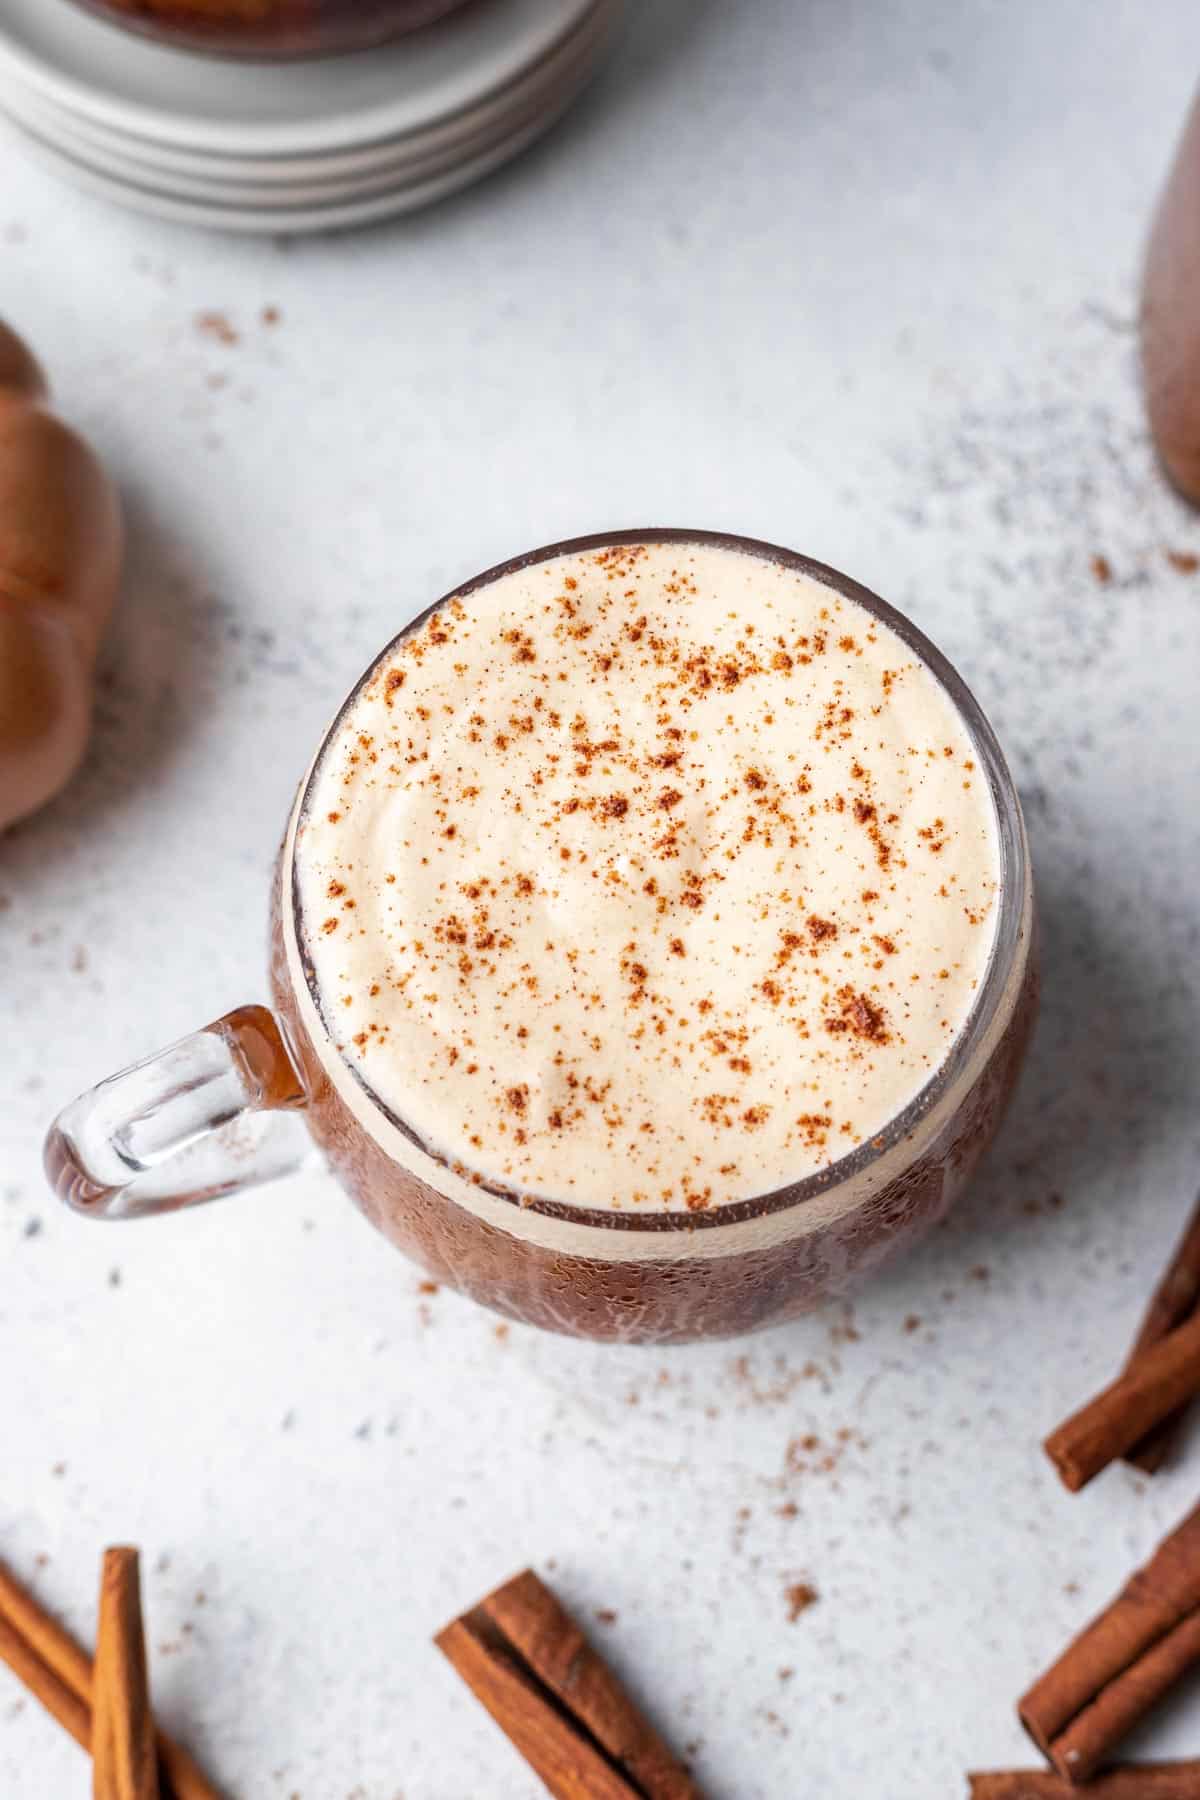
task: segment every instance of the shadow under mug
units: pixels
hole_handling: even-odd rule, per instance
[[[992,730],[959,676],[913,624],[855,582],[812,559],[756,541],[712,532],[656,530],[600,534],[542,548],[490,570],[430,607],[377,657],[336,717],[300,787],[273,877],[270,972],[273,1008],[246,1006],[105,1082],[65,1108],[46,1138],[46,1168],[56,1193],[79,1213],[105,1219],[133,1217],[196,1204],[289,1172],[316,1143],[366,1217],[434,1279],[518,1320],[580,1336],[634,1342],[672,1342],[737,1334],[781,1322],[841,1293],[946,1213],[991,1141],[1015,1084],[1037,1007],[1032,874],[1018,798]],[[990,957],[967,1019],[947,1058],[913,1100],[877,1135],[828,1167],[775,1191],[700,1213],[609,1211],[522,1196],[434,1153],[340,1054],[324,1021],[294,871],[294,843],[318,767],[361,687],[397,644],[441,606],[513,571],[563,555],[619,545],[667,541],[733,550],[797,570],[868,610],[895,632],[940,682],[963,720],[989,786],[997,824],[1000,864],[998,915]]]

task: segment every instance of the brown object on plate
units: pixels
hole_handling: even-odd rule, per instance
[[[1148,1307],[1126,1367],[1131,1369],[1139,1356],[1167,1335],[1195,1312],[1200,1295],[1200,1201],[1198,1197],[1183,1235]],[[1149,1475],[1156,1472],[1168,1455],[1186,1409],[1180,1408],[1165,1419],[1125,1454],[1125,1460]]]
[[[232,55],[279,58],[364,49],[426,26],[459,8],[464,0],[77,0],[80,5],[114,22],[171,44]]]
[[[114,488],[87,444],[47,409],[45,385],[39,367],[20,339],[0,322],[0,830],[41,806],[63,787],[82,758],[90,727],[94,664],[102,632],[115,600],[122,542],[119,506]]]
[[[435,1642],[557,1800],[701,1800],[700,1790],[638,1711],[610,1670],[554,1595],[530,1569],[500,1587],[438,1634]]]
[[[1168,476],[1183,495],[1200,505],[1200,95],[1189,114],[1152,227],[1143,279],[1141,318],[1141,354],[1147,411],[1156,446]]]
[[[1078,1491],[1110,1463],[1125,1454],[1200,1391],[1200,1311],[1138,1356],[1123,1374],[1046,1438],[1043,1446],[1068,1490]]]
[[[151,1710],[141,1602],[138,1552],[130,1547],[113,1547],[103,1553],[95,1662],[93,1671],[92,1742],[94,1800],[160,1800],[153,1716]]]
[[[0,1563],[0,1659],[8,1663],[29,1690],[85,1750],[90,1750],[92,1725],[91,1702],[93,1667],[85,1652]],[[156,1736],[164,1800],[222,1800],[218,1791],[212,1786],[186,1750],[161,1730]]]
[[[1161,1544],[1148,1564],[1132,1576],[1113,1602],[1074,1641],[1017,1705],[1021,1723],[1061,1776],[1073,1783],[1087,1782],[1119,1742],[1186,1670],[1200,1661],[1200,1505]]]
[[[1108,1770],[1087,1785],[1087,1795],[1095,1800],[1200,1800],[1200,1760],[1138,1765],[1125,1765]],[[970,1800],[1063,1800],[1079,1791],[1056,1774],[1041,1770],[980,1772],[968,1775]]]

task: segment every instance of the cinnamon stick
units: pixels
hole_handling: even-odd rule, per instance
[[[33,1651],[90,1710],[92,1664],[85,1652],[0,1562],[0,1615],[22,1636]]]
[[[1200,1800],[1200,1761],[1177,1762],[1113,1767],[1087,1785],[1088,1800]],[[1067,1800],[1078,1791],[1055,1773],[1044,1771],[1003,1771],[968,1774],[970,1800]]]
[[[494,1631],[489,1630],[486,1616],[469,1614],[451,1623],[436,1637],[435,1642],[556,1800],[644,1800],[639,1794],[551,1703]]]
[[[1110,1463],[1131,1449],[1200,1390],[1200,1310],[1135,1359],[1121,1376],[1046,1438],[1043,1446],[1069,1490],[1077,1491]]]
[[[94,1800],[159,1800],[157,1762],[142,1617],[138,1552],[130,1546],[107,1548],[102,1561],[96,1655],[93,1674],[92,1743]]]
[[[1192,1315],[1200,1298],[1200,1201],[1198,1197],[1187,1225],[1168,1266],[1151,1299],[1126,1366],[1130,1369],[1138,1357]],[[1186,1408],[1179,1408],[1125,1453],[1125,1460],[1149,1475],[1156,1472],[1168,1456]]]
[[[0,1656],[85,1750],[90,1750],[91,1728],[92,1663],[84,1651],[1,1563],[0,1566]],[[161,1729],[156,1736],[165,1800],[222,1800],[188,1752]]]
[[[557,1800],[701,1800],[699,1789],[643,1717],[557,1598],[531,1570],[525,1570],[437,1634],[436,1643]]]
[[[1132,1727],[1188,1668],[1200,1661],[1200,1505],[1161,1544],[1148,1564],[1133,1575],[1113,1602],[1077,1638],[1019,1702],[1018,1713],[1023,1725],[1060,1775],[1072,1783],[1085,1782]]]
[[[18,1631],[0,1614],[0,1656],[33,1695],[86,1751],[91,1747],[91,1709],[45,1665]]]

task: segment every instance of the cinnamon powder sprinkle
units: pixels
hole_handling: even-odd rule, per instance
[[[949,701],[900,640],[853,602],[791,569],[693,545],[635,544],[534,564],[448,602],[393,646],[346,713],[317,772],[296,850],[316,978],[338,1012],[343,1051],[382,1099],[470,1180],[578,1204],[705,1213],[832,1163],[881,1130],[944,1057],[967,1011],[991,940],[997,867],[986,783],[971,783],[975,753]]]
[[[855,1037],[879,1044],[887,1044],[889,1038],[884,1011],[864,994],[847,985],[839,988],[836,997],[839,1009],[837,1014],[825,1018],[826,1029],[832,1033],[851,1032]]]
[[[784,1596],[787,1609],[787,1618],[789,1623],[795,1623],[803,1613],[817,1603],[819,1597],[815,1588],[806,1582],[797,1582],[786,1587]]]

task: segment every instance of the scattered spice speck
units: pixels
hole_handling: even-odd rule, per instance
[[[815,1588],[809,1583],[803,1581],[790,1584],[785,1590],[788,1623],[795,1623],[803,1613],[817,1603],[819,1597]]]
[[[231,347],[239,343],[238,333],[225,313],[215,309],[207,309],[196,314],[194,320],[195,328],[198,334],[225,347]]]

